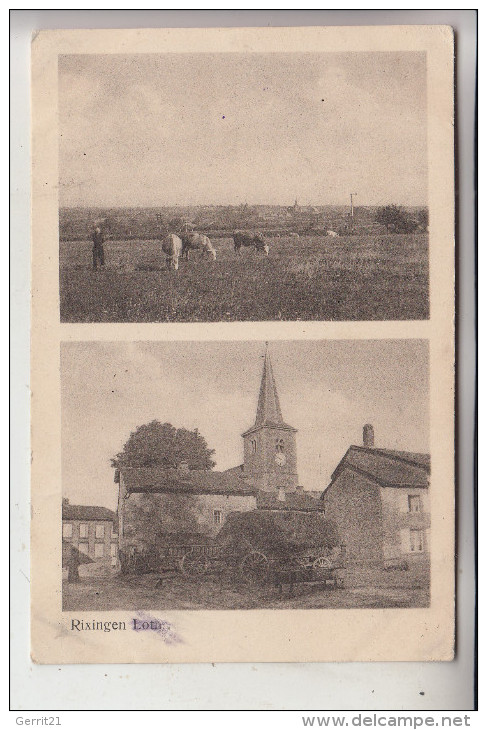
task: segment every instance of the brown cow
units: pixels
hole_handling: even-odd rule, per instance
[[[257,251],[264,251],[267,256],[269,253],[269,247],[262,233],[258,232],[253,232],[251,233],[238,230],[233,232],[234,248],[235,251],[239,256],[241,247],[250,247]]]

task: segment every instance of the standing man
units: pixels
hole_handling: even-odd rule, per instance
[[[68,565],[68,583],[76,583],[80,582],[79,569],[80,562],[80,558],[78,550],[72,545],[71,546],[70,555]]]
[[[97,270],[98,261],[102,267],[105,265],[105,258],[103,245],[105,238],[100,224],[96,224],[92,235],[93,245],[93,270]]]

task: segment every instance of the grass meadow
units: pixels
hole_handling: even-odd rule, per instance
[[[218,260],[214,262],[194,252],[190,261],[180,261],[179,271],[167,271],[159,240],[110,240],[105,243],[106,267],[102,270],[92,271],[91,241],[60,241],[60,310],[62,322],[195,322],[303,320],[404,320],[429,318],[428,234],[390,235],[359,235],[335,238],[317,236],[270,239],[270,257],[243,248],[240,257],[235,256],[232,238],[213,238]]]

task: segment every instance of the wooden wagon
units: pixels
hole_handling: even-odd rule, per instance
[[[321,515],[291,515],[290,520],[256,510],[252,512],[230,514],[224,527],[214,540],[195,535],[192,540],[177,544],[161,541],[159,545],[143,550],[131,548],[121,554],[122,571],[128,573],[144,573],[153,572],[159,574],[176,571],[187,577],[201,577],[207,574],[229,575],[245,584],[258,584],[271,583],[278,587],[281,593],[283,585],[290,585],[290,593],[297,582],[319,582],[339,587],[344,583],[339,573],[344,566],[345,554],[344,547],[339,545],[335,527]]]

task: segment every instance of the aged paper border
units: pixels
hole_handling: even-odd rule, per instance
[[[454,651],[454,204],[453,127],[453,33],[447,26],[212,29],[167,29],[92,31],[44,31],[35,36],[32,46],[32,159],[33,163],[32,348],[32,659],[39,663],[292,661],[427,661],[452,659]],[[62,340],[170,340],[400,338],[430,339],[432,564],[431,603],[428,609],[233,611],[154,611],[154,616],[170,622],[183,643],[168,645],[155,636],[130,631],[73,635],[69,629],[70,615],[61,611],[61,485],[59,348]],[[428,80],[428,147],[430,226],[430,321],[418,322],[270,323],[186,324],[59,324],[58,260],[57,55],[64,53],[98,53],[283,51],[426,51]],[[79,618],[130,621],[131,612],[84,613]]]

